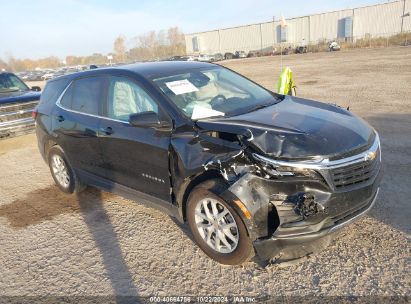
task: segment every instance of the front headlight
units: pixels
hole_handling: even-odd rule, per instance
[[[298,166],[287,165],[286,162],[277,162],[257,154],[253,154],[254,158],[260,163],[263,170],[271,176],[276,177],[293,177],[314,179],[318,180],[322,178],[320,174],[316,171],[312,169],[305,168]]]
[[[272,165],[266,165],[262,168],[271,175],[276,176],[286,177],[289,176],[305,178],[311,178],[318,179],[319,177],[318,173],[316,171],[308,169],[297,168],[284,166],[275,167]]]

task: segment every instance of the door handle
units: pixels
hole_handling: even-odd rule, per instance
[[[113,129],[111,127],[107,127],[105,128],[100,128],[100,131],[104,133],[105,135],[109,135],[113,134]]]
[[[57,116],[58,123],[59,122],[63,122],[65,120],[63,116],[61,115]]]

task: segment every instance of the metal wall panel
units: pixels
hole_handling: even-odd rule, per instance
[[[224,29],[220,30],[221,46],[221,53],[230,52],[241,51],[260,50],[262,45],[260,28],[260,24],[253,24],[255,25],[250,25],[232,28]]]
[[[199,36],[199,49],[200,53],[213,54],[219,52],[220,45],[220,41],[219,32],[217,29],[216,31],[208,32],[204,33],[204,34]]]
[[[345,18],[352,16],[353,9],[344,10],[333,12],[313,15],[309,16],[309,22],[310,32],[308,40],[314,43],[323,40],[330,40],[337,39],[341,34],[343,30],[342,27],[345,22]]]
[[[279,42],[278,37],[277,30],[276,30],[280,23],[279,21],[274,21],[276,22],[271,22],[261,23],[261,35],[263,43],[262,45],[263,49],[263,50],[267,48],[271,48],[276,44]]]
[[[183,35],[185,36],[185,40],[186,52],[188,54],[192,54],[194,53],[193,49],[192,38],[196,35],[188,34]]]
[[[411,31],[411,16],[407,16],[409,17],[404,17],[403,31]],[[411,0],[406,0],[405,7],[405,13],[410,13],[411,15]],[[402,15],[402,10],[401,13]]]
[[[288,36],[287,43],[295,45],[307,44],[309,41],[309,31],[310,27],[309,22],[309,18],[310,17],[307,16],[303,17],[295,18],[287,20],[286,19],[288,31]]]
[[[197,52],[193,49],[193,40],[192,42],[193,37],[197,37],[198,41],[199,53],[212,54],[219,52],[219,46],[220,44],[219,31],[217,30],[214,31],[204,32],[201,33],[185,35],[186,47],[186,52],[189,54]]]
[[[353,9],[347,9],[331,12],[311,15],[297,18],[287,19],[287,41],[283,44],[288,45],[298,45],[303,44],[316,43],[323,40],[328,41],[336,39],[343,39],[352,37],[355,39],[370,35],[373,37],[394,35],[400,32],[401,24],[401,17],[403,10],[404,0],[397,1]],[[199,52],[209,54],[242,51],[266,51],[274,46],[277,47],[280,42],[280,21],[275,21],[236,27],[186,35],[186,49],[189,54],[193,53],[192,37],[197,36],[199,44]],[[411,17],[404,17],[403,31],[411,31]],[[406,0],[405,5],[405,12],[411,12],[411,0]]]
[[[354,9],[353,27],[354,33],[354,37],[362,37],[369,34],[373,37],[392,35],[400,32],[402,10],[403,6],[403,1],[394,2]]]

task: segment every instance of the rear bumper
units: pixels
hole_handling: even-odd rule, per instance
[[[36,123],[35,130],[37,138],[38,149],[44,161],[47,163],[47,160],[45,148],[48,135],[42,127],[37,124]]]
[[[348,215],[345,217],[339,219],[331,226],[320,230],[316,232],[294,235],[283,235],[280,237],[274,236],[268,239],[259,239],[254,242],[254,246],[257,254],[261,259],[268,260],[276,257],[280,260],[290,260],[302,257],[306,255],[320,251],[329,245],[334,235],[334,233],[353,222],[361,218],[371,210],[375,203],[379,192],[379,188],[377,188],[372,197],[366,201],[365,206]]]

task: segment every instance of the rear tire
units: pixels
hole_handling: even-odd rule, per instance
[[[250,260],[254,255],[254,251],[252,243],[247,230],[241,218],[231,205],[209,190],[225,187],[220,180],[212,180],[199,185],[191,193],[188,200],[187,209],[187,220],[196,243],[207,255],[221,264],[234,265],[238,265]]]
[[[56,145],[50,148],[48,152],[48,162],[51,174],[56,184],[60,190],[66,193],[76,193],[80,192],[86,188],[86,186],[79,179],[72,168],[65,155],[61,147]]]

